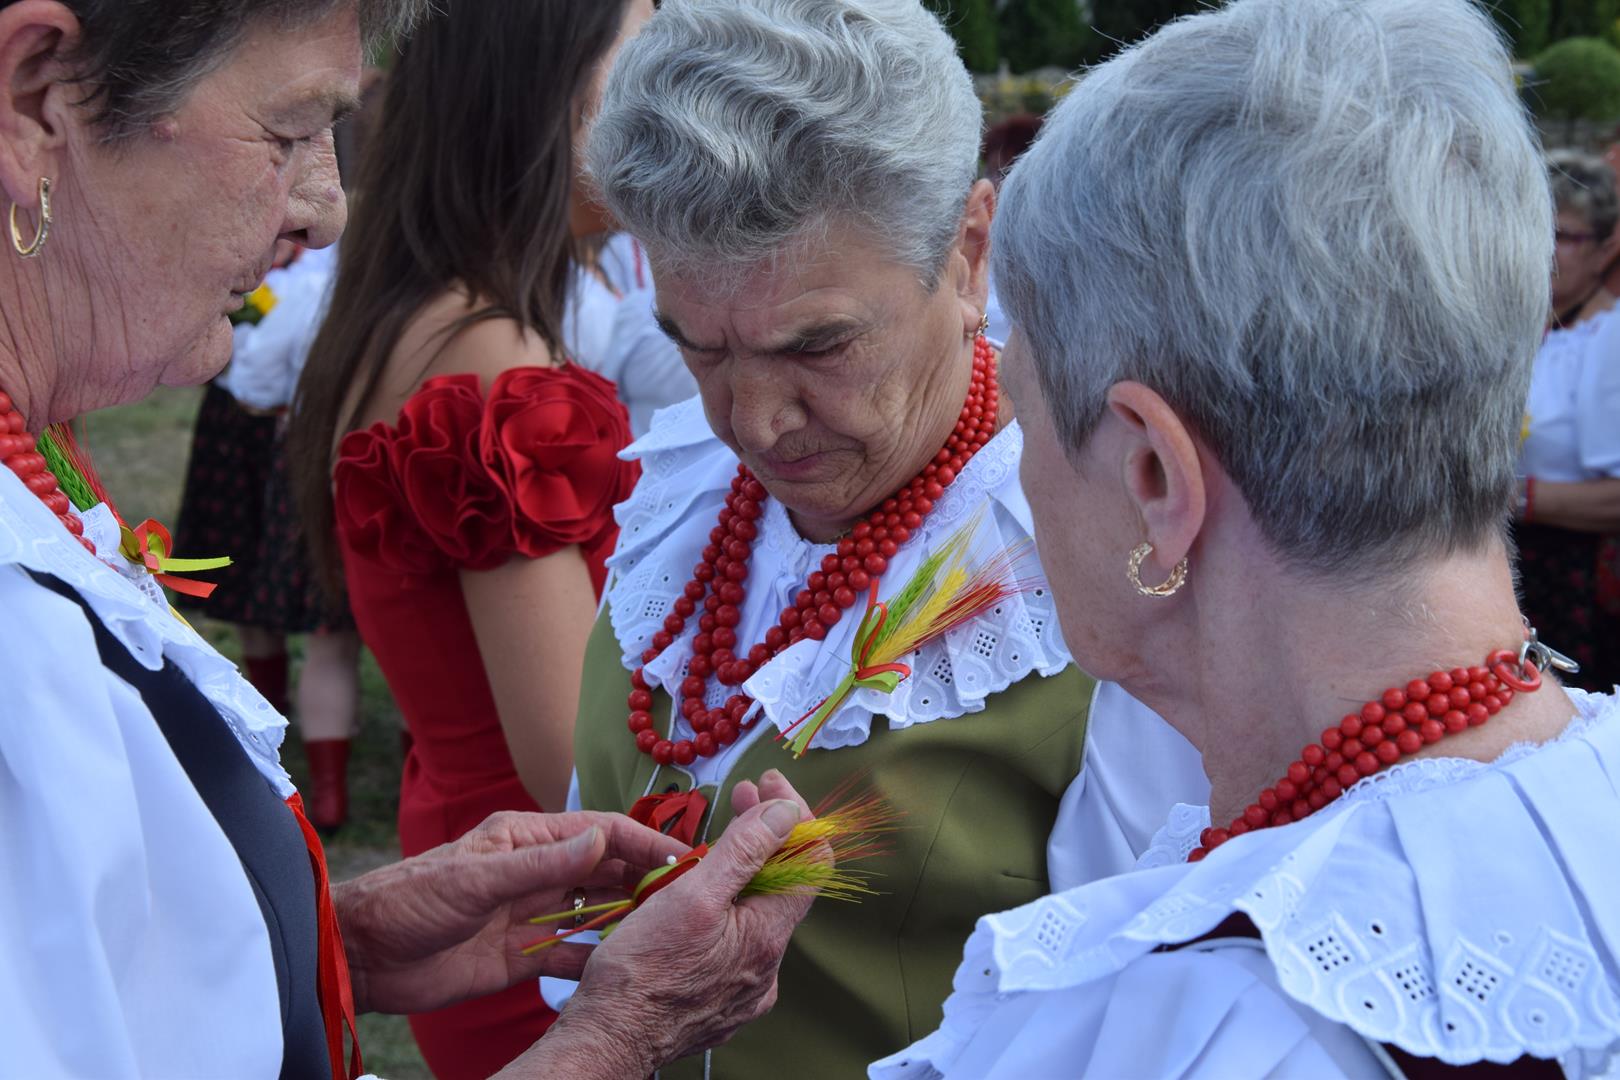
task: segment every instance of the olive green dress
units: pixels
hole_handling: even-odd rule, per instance
[[[682,1060],[659,1071],[662,1078],[812,1078],[865,1076],[865,1066],[937,1029],[964,941],[980,915],[1021,905],[1047,895],[1046,845],[1061,798],[1079,770],[1093,682],[1072,666],[1055,677],[1030,676],[991,698],[981,713],[889,731],[878,717],[871,739],[859,746],[808,754],[796,760],[768,735],[753,742],[730,771],[730,784],[777,767],[812,805],[854,775],[904,813],[892,854],[870,862],[880,894],[856,904],[819,900],[795,934],[781,969],[775,1010],[709,1054]],[[624,811],[643,793],[688,789],[691,779],[678,767],[659,768],[636,748],[625,723],[625,701],[631,687],[605,610],[589,642],[576,746],[576,765],[584,809]],[[710,819],[700,838],[717,838],[731,817],[729,792],[708,791]],[[670,701],[658,690],[654,716],[669,716]]]

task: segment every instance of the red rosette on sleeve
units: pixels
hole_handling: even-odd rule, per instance
[[[485,398],[475,374],[431,378],[405,403],[395,426],[378,423],[344,437],[334,475],[337,527],[351,550],[359,556],[403,573],[424,574],[450,568],[492,569],[514,556],[539,558],[571,545],[606,544],[615,528],[611,508],[628,497],[640,472],[638,466],[618,460],[617,453],[631,440],[627,417],[611,382],[571,364],[561,368],[520,367],[501,373]]]
[[[352,431],[341,440],[334,472],[334,507],[336,528],[355,555],[400,573],[424,574],[446,565],[446,558],[420,531],[413,513],[401,501],[391,455],[392,430],[381,421],[364,430]]]
[[[631,494],[639,469],[616,456],[631,440],[627,415],[611,382],[578,366],[554,368],[522,367],[502,372],[490,389],[480,447],[481,458],[488,476],[504,492],[511,509],[512,542],[518,554],[538,558],[570,545],[585,545],[613,527],[612,508]]]
[[[511,553],[511,512],[509,500],[481,463],[479,452],[480,433],[484,422],[484,404],[477,375],[465,374],[431,378],[403,406],[390,453],[401,500],[418,528],[455,566],[484,570],[502,564]]]

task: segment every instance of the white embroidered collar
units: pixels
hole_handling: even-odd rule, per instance
[[[0,468],[0,566],[15,565],[65,581],[83,598],[112,635],[148,670],[158,671],[168,659],[216,706],[256,767],[284,800],[296,790],[280,763],[279,751],[287,722],[238,672],[233,665],[169,610],[167,601],[143,569],[132,566],[117,552],[117,526],[99,506],[82,517],[101,557],[91,555],[9,469]],[[85,658],[63,658],[63,677],[69,679]]]
[[[1453,1063],[1562,1056],[1572,1075],[1602,1074],[1620,1047],[1620,864],[1612,857],[1614,824],[1620,817],[1620,699],[1570,691],[1580,715],[1562,737],[1544,746],[1518,746],[1492,764],[1450,759],[1417,760],[1359,783],[1339,804],[1297,824],[1236,838],[1198,865],[1183,862],[1209,818],[1207,808],[1178,806],[1135,871],[982,919],[967,946],[942,1027],[907,1054],[950,1062],[999,1002],[1019,992],[1072,988],[1109,977],[1158,945],[1194,941],[1234,912],[1245,913],[1260,931],[1283,992],[1368,1039]]]
[[[712,434],[697,397],[656,414],[651,430],[621,455],[642,461],[643,476],[631,498],[615,510],[621,532],[606,596],[626,667],[633,670],[699,561],[737,468],[737,458]],[[865,742],[875,713],[897,728],[983,710],[985,699],[1032,673],[1053,676],[1069,665],[1048,587],[1009,598],[977,620],[924,647],[909,661],[914,671],[892,695],[859,689],[829,720],[810,745],[822,750]],[[974,548],[978,557],[1032,537],[1032,520],[1017,477],[1024,437],[1015,421],[999,433],[966,466],[907,545],[891,561],[885,597],[913,572],[923,557],[979,511],[984,511]],[[847,669],[858,619],[846,617],[820,643],[805,640],[781,653],[744,684],[773,725],[784,731],[830,694]],[[756,641],[833,546],[802,540],[779,501],[768,499],[751,563],[741,637]],[[695,623],[646,670],[649,682],[674,687],[685,675]],[[717,707],[732,690],[712,684],[710,704]]]

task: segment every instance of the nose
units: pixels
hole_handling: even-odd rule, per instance
[[[324,248],[337,241],[347,223],[347,203],[341,184],[334,147],[329,134],[311,150],[308,166],[290,190],[287,217],[282,235],[308,248]]]
[[[731,399],[730,420],[733,435],[741,449],[749,453],[765,453],[772,449],[782,435],[802,425],[802,410],[798,407],[792,386],[777,373],[766,370],[766,363],[754,358],[733,360],[735,373],[731,381]]]

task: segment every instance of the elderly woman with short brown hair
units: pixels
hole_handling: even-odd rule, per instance
[[[321,849],[277,756],[286,722],[168,606],[151,570],[173,570],[152,526],[127,529],[73,457],[60,425],[94,409],[139,399],[155,386],[195,384],[215,374],[231,353],[230,314],[263,278],[279,239],[317,248],[335,241],[346,216],[332,151],[332,123],[357,97],[363,35],[405,26],[417,5],[409,0],[14,0],[0,5],[0,188],[10,206],[12,248],[0,263],[0,609],[8,620],[0,676],[7,702],[0,725],[0,955],[0,1010],[7,1016],[5,1070],[23,1076],[341,1077],[359,1071],[344,1042],[357,1010],[423,1011],[550,973],[585,974],[570,1016],[510,1067],[512,1076],[642,1077],[677,1053],[715,1042],[768,1006],[784,941],[809,902],[803,897],[734,899],[803,812],[780,776],[735,789],[741,817],[701,865],[653,899],[592,956],[572,944],[525,959],[529,915],[566,906],[566,896],[620,896],[627,881],[687,849],[616,815],[497,814],[459,842],[329,889]]]

